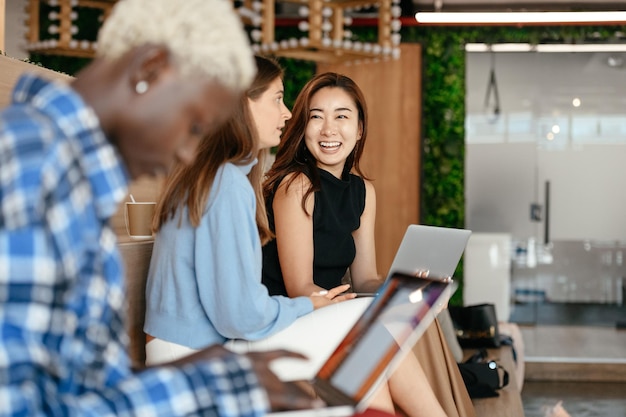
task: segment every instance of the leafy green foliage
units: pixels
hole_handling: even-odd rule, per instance
[[[46,54],[31,53],[29,59],[31,62],[52,70],[74,76],[90,62],[91,58],[65,56]]]
[[[285,74],[284,81],[285,93],[284,102],[289,109],[292,109],[297,95],[307,82],[315,75],[316,67],[314,62],[285,58],[280,58],[279,62],[283,69]]]

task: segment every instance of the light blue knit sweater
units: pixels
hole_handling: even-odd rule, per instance
[[[261,246],[255,219],[256,200],[247,176],[253,164],[238,166],[228,163],[219,168],[199,227],[195,228],[190,225],[186,208],[180,213],[162,227],[155,239],[146,290],[147,309],[144,331],[152,336],[196,349],[231,339],[259,340],[283,329],[299,317],[312,311],[313,307],[308,297],[289,298],[280,296],[269,296],[267,289],[261,282],[262,257]]]

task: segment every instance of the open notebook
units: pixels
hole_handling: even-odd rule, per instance
[[[274,412],[269,416],[348,416],[366,409],[370,398],[380,382],[388,376],[406,352],[410,351],[412,347],[441,310],[445,307],[456,286],[452,278],[422,277],[395,273],[388,279],[365,311],[321,368],[311,382],[320,398],[324,400],[328,407],[318,409]]]

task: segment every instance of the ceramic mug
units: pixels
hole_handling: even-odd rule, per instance
[[[155,202],[126,202],[125,211],[125,222],[128,235],[134,239],[147,239],[152,238],[152,221],[155,210],[156,204]]]

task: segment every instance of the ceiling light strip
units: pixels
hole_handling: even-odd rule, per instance
[[[557,23],[561,24],[604,23],[615,23],[626,22],[626,11],[602,11],[600,12],[417,12],[414,17],[419,24],[430,25],[443,24],[543,24]]]
[[[466,52],[556,52],[568,53],[577,52],[626,52],[626,44],[543,44],[513,43],[491,44],[477,43],[466,43],[465,48]]]

